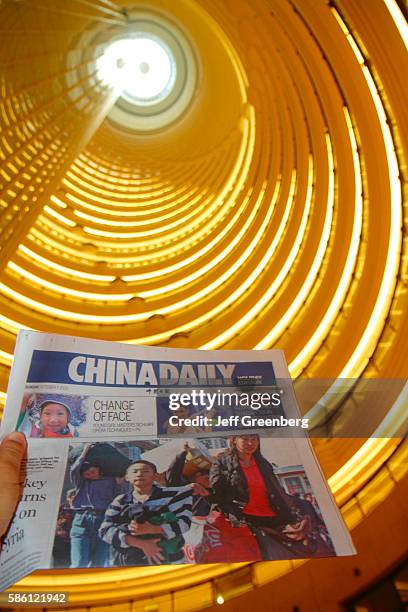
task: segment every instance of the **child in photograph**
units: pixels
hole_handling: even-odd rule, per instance
[[[19,420],[18,429],[24,433],[27,437],[44,438],[71,438],[78,435],[77,429],[86,419],[86,413],[83,408],[82,403],[83,398],[80,396],[71,396],[56,394],[46,394],[40,393],[29,396],[25,396],[25,403]]]
[[[127,490],[127,486],[124,482],[124,478],[107,475],[103,472],[101,465],[95,460],[88,460],[89,453],[97,444],[85,444],[81,454],[72,465],[70,473],[72,482],[75,487],[75,492],[72,498],[71,505],[74,515],[70,532],[71,556],[71,568],[90,567],[105,567],[108,562],[109,547],[98,535],[98,530],[102,523],[106,509],[117,495]]]
[[[43,403],[39,408],[40,437],[47,438],[64,437],[68,437],[72,438],[73,436],[69,426],[70,420],[70,410],[67,405],[57,402],[48,401]]]
[[[162,487],[157,484],[157,468],[152,462],[139,460],[129,466],[126,473],[126,479],[132,486],[132,490],[114,499],[107,510],[98,535],[113,548],[113,566],[168,564],[184,562],[183,550],[184,542],[183,534],[190,529],[192,513],[192,485],[174,488]]]

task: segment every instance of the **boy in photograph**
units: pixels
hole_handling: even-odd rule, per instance
[[[192,513],[192,489],[191,485],[174,488],[162,487],[155,483],[157,476],[156,466],[149,461],[139,460],[129,466],[126,473],[126,479],[132,486],[132,490],[115,498],[107,510],[98,534],[104,541],[113,547],[113,566],[145,565],[181,563],[184,558],[183,551],[184,539],[182,534],[190,529]]]

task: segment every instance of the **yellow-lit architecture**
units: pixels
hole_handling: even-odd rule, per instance
[[[406,193],[408,146],[407,32],[403,3],[390,0],[77,0],[1,0],[0,5],[0,229],[0,402],[4,404],[16,333],[23,328],[139,344],[210,349],[283,349],[300,393],[305,379],[353,379],[334,407],[330,392],[318,398],[308,413],[314,423],[340,406],[350,416],[367,378],[406,380],[408,368]],[[69,590],[73,608],[91,610],[180,612],[206,608],[224,600],[225,610],[333,610],[401,562],[407,549],[407,445],[398,436],[407,414],[408,388],[402,383],[379,402],[366,402],[367,418],[373,418],[372,439],[317,439],[314,447],[360,552],[357,558],[271,563],[36,573],[18,583],[19,590]],[[112,80],[102,67],[113,42],[144,38],[160,43],[168,57],[167,89],[132,91],[131,78]],[[120,53],[110,61],[116,75],[127,66]],[[154,66],[142,61],[137,68],[145,77]]]

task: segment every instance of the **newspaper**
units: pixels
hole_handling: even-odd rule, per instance
[[[283,351],[207,351],[146,347],[23,331],[18,335],[1,432],[2,436],[15,430],[24,432],[28,440],[28,454],[23,476],[25,486],[15,516],[3,541],[0,559],[0,591],[37,569],[229,562],[309,558],[355,554],[352,542],[307,438],[307,419],[300,417]]]

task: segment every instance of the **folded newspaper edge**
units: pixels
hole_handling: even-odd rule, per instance
[[[226,562],[308,558],[356,554],[352,541],[317,461],[300,416],[283,352],[279,350],[259,351],[239,350],[209,351],[138,346],[22,330],[18,335],[0,437],[15,430],[23,431],[28,438],[28,455],[24,471],[24,491],[0,553],[0,592],[36,569]]]

